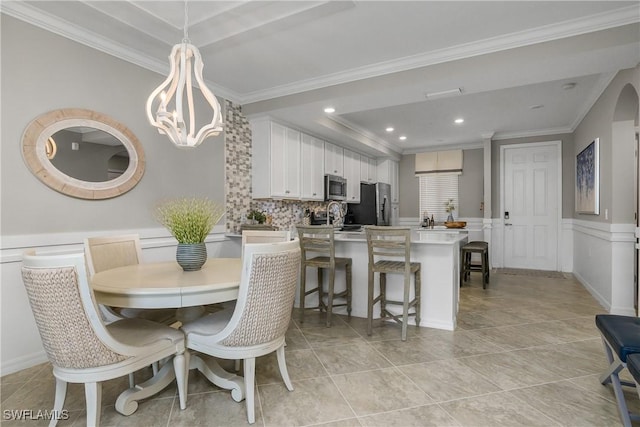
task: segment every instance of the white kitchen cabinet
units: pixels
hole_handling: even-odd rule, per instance
[[[347,181],[346,200],[349,203],[360,203],[360,182],[361,170],[360,172],[361,160],[359,154],[346,149],[344,149],[344,177]]]
[[[344,149],[336,145],[326,142],[325,141],[324,152],[325,170],[325,174],[336,175],[344,178],[344,165],[343,161],[344,157]]]
[[[377,182],[377,160],[363,156],[360,156],[360,170],[361,172],[360,177],[360,181],[364,183],[373,183]]]
[[[300,150],[301,146],[300,137],[300,132],[267,120],[252,122],[252,189],[254,198],[268,198],[299,199],[301,194],[300,173]]]
[[[384,182],[390,184],[391,188],[391,198],[392,203],[399,203],[399,167],[398,162],[390,159],[386,159],[378,162],[377,175],[377,180],[380,182]]]
[[[301,179],[302,183],[301,198],[305,200],[311,200],[324,201],[324,141],[303,133],[301,136]]]

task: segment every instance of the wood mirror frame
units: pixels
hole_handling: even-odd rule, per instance
[[[137,138],[127,127],[108,116],[91,110],[70,108],[51,111],[36,118],[27,126],[22,139],[22,152],[24,161],[33,174],[41,181],[51,188],[63,194],[77,198],[95,200],[112,198],[123,194],[132,189],[140,180],[144,174],[145,160],[143,148]],[[122,176],[103,182],[92,182],[76,179],[58,170],[47,157],[46,145],[49,138],[58,131],[77,126],[90,127],[104,131],[116,137],[125,147],[129,155],[129,164]]]

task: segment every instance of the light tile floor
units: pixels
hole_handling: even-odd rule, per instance
[[[408,341],[400,342],[400,331],[397,325],[377,323],[372,336],[367,336],[365,319],[336,316],[332,328],[325,328],[322,315],[308,311],[303,325],[299,321],[299,313],[295,313],[288,333],[286,354],[289,371],[296,390],[288,392],[281,381],[273,354],[257,361],[256,426],[297,426],[312,425],[345,426],[620,426],[612,389],[599,383],[598,376],[607,366],[600,338],[594,323],[594,315],[605,311],[570,274],[564,278],[544,278],[493,273],[488,290],[483,290],[477,273],[461,290],[458,328],[456,332],[410,327]],[[118,393],[127,386],[127,378],[104,383],[102,426],[225,426],[246,425],[245,404],[232,401],[229,393],[209,384],[199,373],[191,372],[187,410],[180,411],[174,385],[148,401],[141,402],[137,412],[128,417],[117,414],[113,405]],[[50,365],[44,364],[1,378],[2,410],[46,410],[52,408],[54,388]],[[70,385],[66,403],[71,418],[60,422],[60,426],[84,426],[84,396],[82,386]],[[626,396],[632,410],[640,411],[640,400],[633,389]],[[46,421],[3,421],[2,425],[46,425]]]

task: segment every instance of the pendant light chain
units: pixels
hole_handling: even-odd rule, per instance
[[[188,9],[187,0],[185,0],[184,3],[184,23],[183,42],[186,43],[190,43],[188,36]]]

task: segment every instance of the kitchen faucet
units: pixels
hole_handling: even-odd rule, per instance
[[[330,225],[330,223],[331,209],[334,204],[337,205],[338,205],[340,214],[342,210],[342,206],[341,202],[333,200],[329,202],[326,209],[327,215],[326,225]]]

